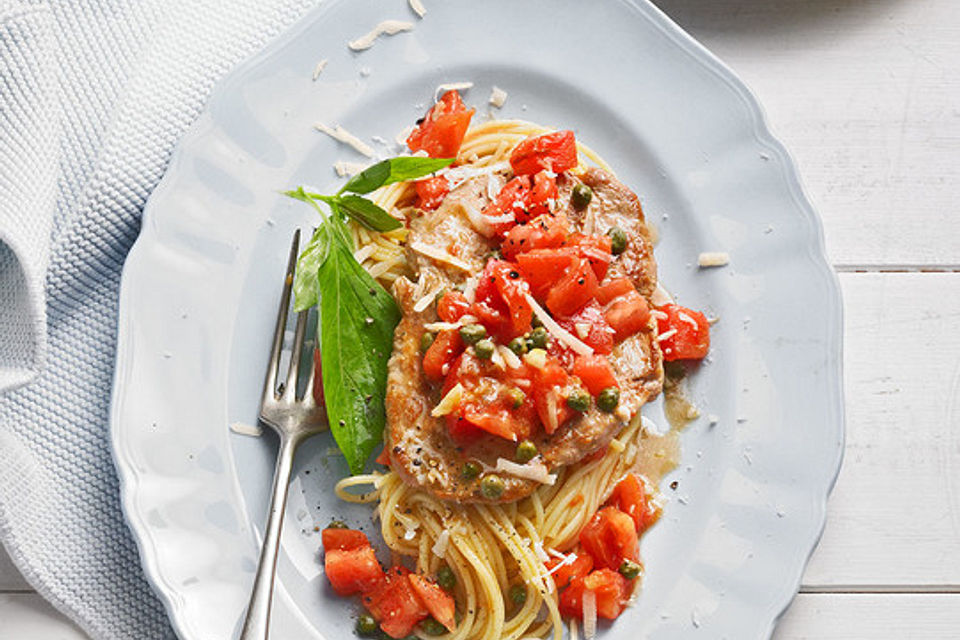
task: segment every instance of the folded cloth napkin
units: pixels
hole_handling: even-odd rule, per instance
[[[119,276],[125,258],[138,233],[142,206],[163,172],[175,142],[196,117],[216,79],[302,16],[315,0],[238,0],[214,2],[187,0],[0,0],[0,539],[24,576],[38,591],[94,638],[173,638],[164,610],[143,578],[135,545],[120,513],[117,481],[108,444],[108,415],[114,358]]]

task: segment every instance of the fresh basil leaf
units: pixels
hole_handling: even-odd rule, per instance
[[[316,229],[311,239],[298,256],[293,286],[295,311],[299,312],[317,305],[319,289],[318,273],[329,252],[329,244],[328,231],[325,224]]]
[[[320,297],[320,337],[325,405],[332,433],[353,474],[362,472],[366,461],[376,447],[382,443],[382,434],[386,420],[385,406],[387,363],[391,353],[394,329],[401,316],[394,299],[355,261],[349,247],[340,236],[332,233],[328,256],[319,269]],[[331,219],[333,225],[342,223]]]
[[[415,179],[435,172],[452,164],[456,158],[442,159],[404,156],[387,159],[369,167],[353,177],[341,188],[340,193],[349,192],[360,194],[368,193],[388,184]]]
[[[381,232],[393,230],[403,226],[399,221],[391,216],[383,209],[371,201],[361,196],[348,194],[338,197],[335,202],[339,210],[370,229]]]

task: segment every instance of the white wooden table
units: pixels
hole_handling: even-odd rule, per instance
[[[755,90],[777,135],[794,154],[811,197],[824,220],[829,256],[839,273],[845,302],[845,371],[848,431],[845,464],[831,500],[826,533],[806,572],[802,589],[774,636],[776,640],[825,639],[848,640],[955,640],[960,637],[960,222],[960,4],[955,0],[658,0],[660,7],[725,61]],[[72,640],[86,637],[34,593],[0,550],[0,640]]]

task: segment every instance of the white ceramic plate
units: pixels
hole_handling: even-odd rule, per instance
[[[253,438],[229,432],[230,422],[253,423],[288,242],[293,228],[312,222],[309,208],[278,196],[278,190],[302,183],[333,186],[332,163],[361,157],[310,128],[315,121],[342,125],[368,141],[376,135],[389,139],[421,115],[440,82],[474,81],[465,98],[483,114],[493,84],[510,92],[499,117],[519,117],[576,131],[637,191],[662,237],[657,252],[662,281],[685,304],[717,316],[710,359],[693,378],[692,395],[705,414],[720,418],[713,428],[703,418],[684,432],[682,464],[666,481],[678,481],[662,520],[642,542],[648,577],[640,600],[606,632],[606,638],[766,638],[798,587],[801,572],[823,526],[826,498],[840,465],[843,438],[840,372],[841,308],[835,279],[825,261],[819,224],[800,187],[792,162],[767,130],[755,100],[731,72],[651,5],[627,1],[428,2],[427,18],[418,21],[402,0],[331,1],[223,82],[178,150],[145,212],[143,231],[124,268],[112,431],[127,517],[140,546],[145,569],[183,639],[227,638],[236,633],[253,579],[275,450],[273,437]],[[336,515],[370,528],[369,509],[338,504],[330,490],[346,470],[327,435],[309,442],[298,456],[283,539],[274,638],[349,638],[357,605],[332,596],[320,571],[316,526]],[[381,39],[368,52],[352,53],[345,44],[387,17],[411,20],[415,31]],[[700,251],[729,251],[731,266],[707,271],[695,267]],[[323,57],[330,62],[316,82],[311,75]]]

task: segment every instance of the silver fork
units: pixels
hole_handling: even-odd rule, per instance
[[[273,483],[269,515],[257,572],[240,640],[266,640],[268,632],[278,552],[290,477],[296,449],[305,439],[323,430],[326,426],[323,408],[317,406],[314,398],[315,366],[311,366],[309,377],[303,397],[297,398],[297,384],[307,324],[308,310],[298,314],[290,362],[285,381],[277,387],[280,360],[299,244],[300,233],[298,229],[293,237],[265,381],[260,405],[259,420],[279,434],[280,443]]]

